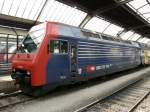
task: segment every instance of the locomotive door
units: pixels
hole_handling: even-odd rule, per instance
[[[70,65],[71,73],[77,73],[77,46],[75,45],[70,45]]]

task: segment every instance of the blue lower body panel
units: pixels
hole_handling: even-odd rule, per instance
[[[68,79],[69,77],[69,62],[70,64],[69,60],[69,56],[67,55],[53,55],[52,57],[48,62],[47,66],[47,70],[46,77],[48,85],[50,83],[60,83]]]

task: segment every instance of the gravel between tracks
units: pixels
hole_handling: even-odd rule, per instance
[[[137,83],[122,90],[107,98],[101,101],[90,107],[86,108],[86,110],[81,111],[84,112],[130,112],[136,107],[136,103],[140,102],[141,103],[134,112],[150,112],[150,97],[149,99],[144,97],[148,93],[150,93],[150,77],[147,78]],[[141,98],[142,98],[146,99],[142,102]]]
[[[143,102],[139,104],[139,106],[132,112],[150,112],[150,95],[148,95],[143,101]]]

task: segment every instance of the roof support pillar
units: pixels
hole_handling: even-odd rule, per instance
[[[136,40],[138,43],[139,40],[145,38],[142,36]]]
[[[80,28],[84,28],[85,25],[91,20],[93,16],[92,16],[88,14],[84,19],[79,26]]]
[[[127,32],[129,32],[125,29],[117,34],[117,38],[119,38]]]
[[[42,7],[42,8],[39,13],[33,25],[36,25],[38,21],[38,20],[40,17],[44,9],[47,4],[48,0],[46,0]]]

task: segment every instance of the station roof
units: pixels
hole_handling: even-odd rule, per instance
[[[146,17],[145,15],[147,15],[147,17],[150,17],[150,5],[148,0],[59,0],[59,1],[67,4],[72,6],[76,6],[85,11],[93,16],[98,15],[96,16],[103,17],[108,20],[112,22],[120,25],[124,27],[125,28],[129,29],[133,29],[140,33],[144,34],[148,34],[149,33],[146,33],[150,31],[150,27],[147,20],[143,18],[143,14]],[[139,11],[136,11],[136,8],[138,8],[140,7]],[[140,12],[141,12],[141,14],[137,13]],[[149,19],[150,21],[150,18],[148,18]],[[147,29],[146,31],[144,30]]]
[[[139,41],[145,43],[150,43],[150,30],[150,0],[1,0],[0,7],[0,25],[15,27],[27,29],[32,28],[30,27],[40,22],[49,21],[53,21],[67,24],[87,29],[106,34],[117,37],[121,37],[122,39],[135,41]]]

